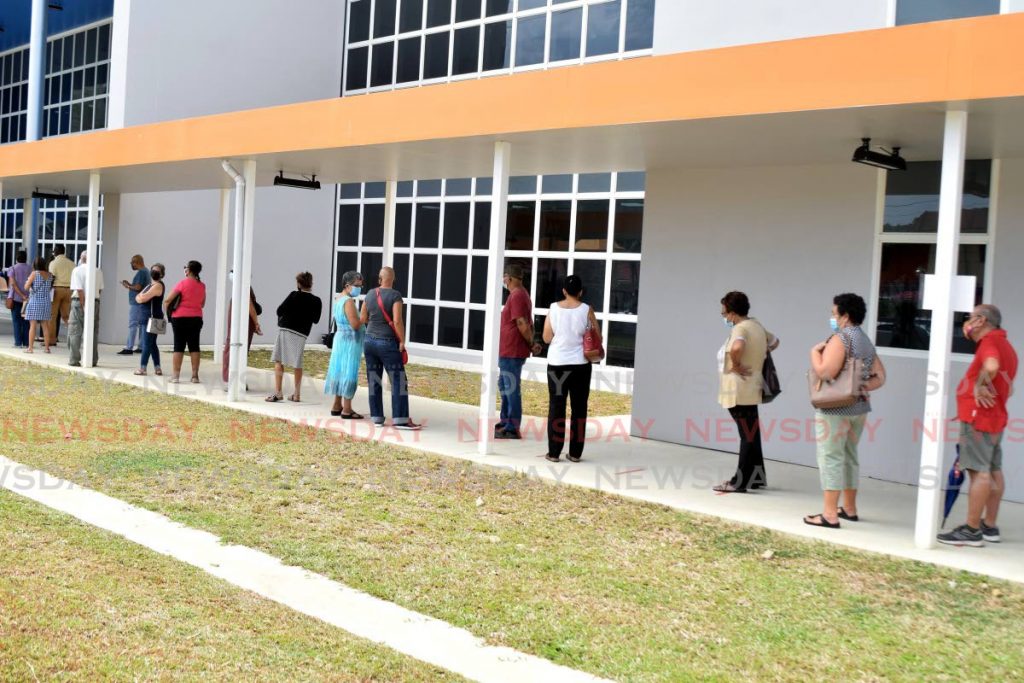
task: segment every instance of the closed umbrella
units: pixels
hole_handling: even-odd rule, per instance
[[[959,445],[956,446],[957,456],[952,466],[947,478],[947,484],[944,508],[944,515],[942,523],[943,528],[958,497],[965,477],[959,462]]]

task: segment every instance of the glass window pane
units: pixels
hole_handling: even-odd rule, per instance
[[[414,193],[414,181],[400,181],[398,184],[398,197],[412,197]]]
[[[348,50],[348,57],[346,81],[345,87],[347,91],[351,91],[365,89],[367,82],[367,75],[369,48],[364,47]]]
[[[350,3],[350,9],[348,39],[349,43],[355,43],[369,39],[369,32],[371,4],[371,0],[357,0],[354,2]]]
[[[436,297],[438,256],[430,254],[414,254],[413,259],[413,275],[411,297],[433,301]]]
[[[417,305],[408,305],[406,308],[409,324],[410,341],[417,343],[428,344],[432,345],[434,343],[433,338],[435,309],[433,306]]]
[[[362,186],[360,183],[345,183],[340,186],[340,197],[343,199],[357,199],[361,198]]]
[[[365,184],[364,193],[364,197],[369,198],[384,198],[386,195],[386,183],[382,182],[369,182]]]
[[[1000,0],[899,0],[897,4],[896,23],[898,25],[993,14],[1000,14]]]
[[[589,10],[587,29],[587,38],[586,57],[618,52],[620,27],[620,0],[614,2],[591,6]]]
[[[470,303],[481,304],[486,303],[487,276],[488,258],[484,256],[474,256],[472,259],[472,269],[470,277]]]
[[[420,180],[417,185],[417,195],[421,197],[440,197],[442,194],[442,181],[438,179],[433,179],[431,180]]]
[[[876,345],[885,347],[925,350],[929,348],[931,311],[920,308],[924,276],[935,272],[935,244],[883,244],[878,298],[878,322],[876,330]],[[976,277],[976,304],[982,303],[986,250],[986,245],[961,245],[959,250],[958,275],[972,275]],[[973,345],[961,335],[960,329],[968,314],[957,313],[953,330],[952,351],[960,353],[973,353]]]
[[[621,172],[617,174],[617,191],[622,192],[641,192],[645,190],[645,186],[646,176],[645,172]]]
[[[617,252],[636,253],[641,253],[644,200],[640,199],[628,199],[616,201],[613,251]]]
[[[373,27],[373,34],[375,38],[379,38],[389,36],[395,34],[396,8],[396,0],[375,0],[374,18]]]
[[[443,247],[450,249],[465,249],[469,247],[470,203],[446,203],[445,212]]]
[[[419,80],[420,76],[421,37],[416,37],[399,41],[396,83],[404,83]]]
[[[538,8],[543,7],[547,4],[547,0],[519,0],[519,11]]]
[[[573,176],[570,174],[563,174],[561,175],[546,175],[542,177],[542,193],[572,193]]]
[[[427,23],[427,27],[435,27],[451,23],[451,0],[428,0]]]
[[[473,249],[489,249],[490,222],[491,218],[491,205],[486,203],[477,203],[474,208]],[[531,238],[531,247],[532,245],[532,236]]]
[[[547,308],[554,302],[563,299],[562,289],[564,280],[568,273],[568,261],[564,259],[538,258],[537,263],[537,278],[536,307],[542,309]]]
[[[389,42],[382,44],[373,45],[373,52],[371,72],[371,87],[377,87],[391,85],[393,80],[394,43]]]
[[[600,192],[609,192],[611,189],[611,173],[596,173],[594,174],[580,174],[578,184],[579,192],[583,193]]]
[[[887,176],[886,200],[883,224],[883,232],[902,233],[936,233],[941,179],[941,161],[929,162],[909,162],[905,172],[890,172]],[[991,162],[987,160],[968,160],[965,164],[964,193],[962,198],[961,233],[987,233],[991,170]]]
[[[74,133],[81,131],[82,113],[82,108],[81,103],[74,103],[71,108],[71,125],[70,132]]]
[[[384,226],[385,208],[383,204],[366,204],[363,208],[363,229],[362,246],[383,247],[384,237]]]
[[[478,71],[480,26],[457,29],[454,33],[452,75],[473,73]]]
[[[484,36],[483,71],[509,68],[511,64],[511,46],[512,20],[487,24],[484,28]]]
[[[512,12],[514,8],[514,0],[485,0],[485,14],[489,17]]]
[[[73,66],[74,36],[68,36],[63,39],[62,61],[61,66],[62,71],[63,70],[71,69]]]
[[[633,50],[650,49],[653,45],[654,9],[654,0],[628,0],[626,24],[625,50],[629,51]]]
[[[400,14],[399,29],[402,33],[421,29],[423,25],[423,0],[402,0],[400,8]]]
[[[98,99],[95,103],[94,126],[95,129],[100,129],[105,127],[106,121],[106,113],[107,99]]]
[[[439,241],[440,213],[440,204],[434,203],[421,203],[416,205],[416,214],[415,247],[420,248],[437,248]]]
[[[442,257],[440,300],[464,303],[466,296],[467,270],[467,256],[446,255]]]
[[[359,233],[360,209],[359,205],[340,205],[339,210],[338,241],[338,246],[357,246],[359,243]]]
[[[371,287],[370,282],[376,283],[380,271],[383,265],[383,254],[375,252],[361,252],[360,259],[359,271],[364,277],[363,291],[366,291]]]
[[[106,95],[108,88],[108,71],[109,73],[108,65],[104,64],[97,67],[96,90],[97,95]]]
[[[84,34],[76,34],[74,43],[75,47],[74,66],[79,67],[84,66],[85,62],[85,52],[86,42]]]
[[[336,267],[335,271],[336,275],[335,287],[335,291],[341,291],[344,286],[342,278],[345,272],[357,269],[358,255],[355,251],[343,251],[336,254]]]
[[[109,58],[110,40],[110,24],[105,24],[99,28],[98,47],[98,52],[97,57],[99,61],[107,60]]]
[[[532,250],[534,242],[534,227],[536,211],[536,201],[509,201],[506,231],[506,249],[513,250]]]
[[[622,314],[638,314],[640,265],[640,261],[612,261],[609,309],[611,313]]]
[[[398,247],[411,247],[412,204],[406,203],[401,203],[396,205],[395,224],[395,245]]]
[[[485,312],[477,310],[469,310],[469,328],[468,332],[467,349],[483,351],[485,319]]]
[[[605,276],[606,260],[588,260],[576,259],[573,266],[573,273],[581,278],[584,288],[582,300],[592,307],[597,314],[604,311]]]
[[[537,176],[512,176],[509,182],[509,195],[532,194],[536,193],[537,183]]]
[[[490,178],[477,178],[476,183],[476,194],[486,196],[490,195],[492,192],[493,180]]]
[[[579,58],[581,45],[582,21],[582,7],[570,10],[551,13],[551,24],[550,61],[574,60]]]
[[[546,26],[546,16],[538,15],[519,19],[516,43],[516,53],[515,62],[516,66],[522,66],[542,63],[544,59],[545,36]]]
[[[445,308],[440,308],[438,315],[438,345],[456,348],[463,348],[463,335],[465,327],[465,312],[463,309]]]
[[[410,254],[395,254],[392,261],[394,272],[395,270],[395,281],[394,288],[402,293],[408,294],[408,279],[410,264]],[[380,283],[376,273],[371,276],[372,286],[376,286]]]
[[[541,204],[539,251],[567,251],[569,247],[569,241],[571,222],[571,208],[572,202],[568,200],[560,201],[544,201]]]
[[[86,63],[95,63],[97,52],[97,43],[98,33],[97,29],[92,29],[86,33]]]
[[[456,0],[456,14],[455,18],[456,22],[466,21],[481,18],[481,0]]]
[[[445,191],[447,196],[471,196],[472,179],[468,178],[460,178],[458,179],[447,179],[445,186]]]
[[[448,71],[449,33],[439,33],[426,36],[423,79],[427,79],[447,77]]]
[[[610,200],[580,200],[577,204],[577,213],[575,250],[583,252],[600,252],[607,251],[609,228]]]
[[[608,331],[606,343],[606,364],[611,366],[628,367],[634,367],[635,355],[636,323],[618,322],[613,321],[608,323]]]

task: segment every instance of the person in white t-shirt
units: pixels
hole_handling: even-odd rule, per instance
[[[88,252],[83,252],[79,259],[79,265],[75,267],[71,274],[71,309],[68,327],[68,342],[70,351],[69,366],[77,367],[81,365],[82,348],[84,332],[86,299],[86,282],[88,271],[90,267],[87,263]],[[98,364],[98,327],[100,315],[100,300],[99,296],[103,288],[102,273],[99,268],[94,268],[96,275],[96,289],[94,326],[92,343],[93,349],[93,365]]]

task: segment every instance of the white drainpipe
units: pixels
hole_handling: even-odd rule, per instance
[[[241,274],[243,266],[243,248],[244,200],[246,185],[244,177],[226,160],[221,163],[224,169],[234,180],[236,191],[235,201],[234,236],[232,266],[235,275],[232,280],[232,307],[229,358],[228,400],[232,402],[238,401],[241,393],[240,380],[241,374],[239,368],[243,326],[238,321],[247,322],[249,312],[247,292],[243,304],[242,279]]]

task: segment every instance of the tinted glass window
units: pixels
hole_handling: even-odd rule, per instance
[[[348,39],[351,44],[369,39],[369,32],[371,4],[370,0],[360,0],[350,4],[350,9]]]
[[[627,8],[625,46],[625,50],[638,50],[651,48],[653,43],[654,9],[654,0],[629,0]]]
[[[580,58],[582,24],[582,8],[556,12],[551,15],[551,26],[550,61],[574,60]]]
[[[456,30],[454,34],[454,42],[452,71],[453,75],[472,73],[478,72],[479,52],[479,42],[480,28],[475,26]]]
[[[898,25],[993,14],[998,14],[1000,10],[1000,0],[898,0],[897,4],[896,23]]]
[[[586,56],[593,56],[613,53],[618,51],[620,27],[620,1],[616,0],[615,2],[590,6],[587,27],[587,39]]]
[[[424,69],[423,78],[427,79],[447,77],[448,71],[449,33],[444,33],[427,35],[425,45]]]
[[[544,59],[544,49],[546,25],[546,18],[543,14],[539,16],[520,19],[518,23],[518,32],[516,42],[516,65],[520,66],[543,63]]]

